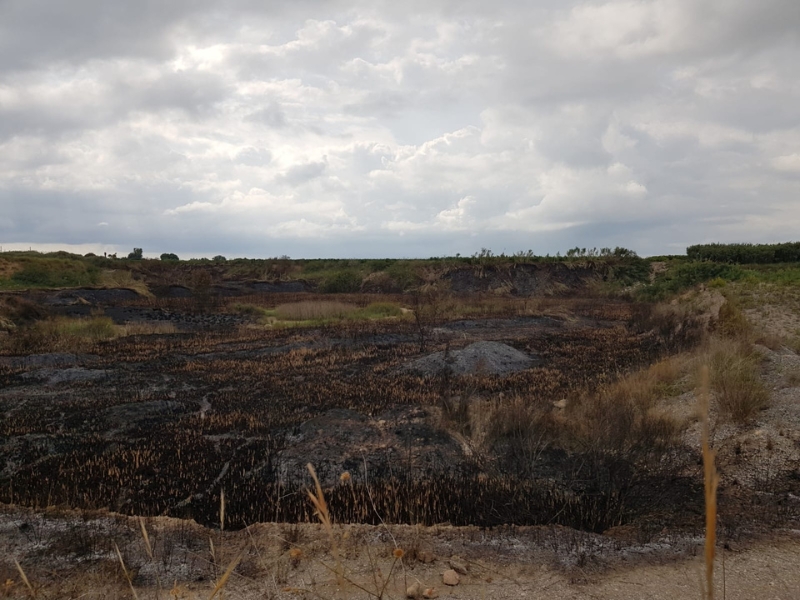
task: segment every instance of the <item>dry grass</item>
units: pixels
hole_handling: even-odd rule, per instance
[[[709,366],[711,388],[715,394],[717,404],[722,415],[739,424],[750,422],[759,411],[767,407],[769,402],[769,393],[761,380],[760,371],[761,355],[753,348],[752,344],[744,340],[736,340],[715,338],[710,341],[708,348],[702,357],[702,363]]]
[[[649,367],[626,376],[592,394],[586,394],[567,404],[565,415],[567,419],[565,430],[579,447],[594,451],[618,453],[647,452],[667,448],[675,442],[682,426],[672,415],[659,407],[659,400],[674,394],[676,383],[688,365],[685,357],[673,357],[658,362]]]
[[[21,263],[14,261],[9,261],[5,259],[0,259],[0,279],[11,279],[14,274],[22,270],[23,266]]]
[[[130,322],[116,328],[122,336],[145,335],[155,335],[172,334],[177,333],[177,329],[173,323],[169,322]]]
[[[354,305],[335,301],[306,301],[280,305],[275,308],[275,315],[279,320],[294,321],[324,320],[331,319],[340,319],[352,315],[358,311],[358,307]]]
[[[14,354],[24,354],[42,351],[60,351],[73,352],[88,351],[98,343],[128,336],[157,335],[170,334],[177,331],[173,323],[145,322],[116,325],[111,318],[100,315],[79,318],[59,317],[39,321],[28,327],[18,327],[2,340],[3,349]]]
[[[58,318],[42,321],[33,326],[47,338],[59,345],[86,342],[94,342],[111,339],[118,337],[119,331],[111,318],[102,316],[95,316],[87,318]]]
[[[732,294],[728,294],[725,301],[720,308],[715,330],[721,335],[726,337],[746,339],[752,335],[752,327],[739,306],[738,302]]]
[[[151,298],[154,296],[144,281],[135,279],[131,271],[125,270],[103,270],[100,276],[99,282],[100,286],[107,288],[121,288],[130,289],[145,297]]]

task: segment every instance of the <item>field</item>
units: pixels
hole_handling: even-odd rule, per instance
[[[713,430],[722,476],[719,494],[719,538],[726,546],[746,545],[798,526],[800,487],[800,365],[791,328],[756,307],[767,297],[791,313],[790,293],[738,277],[685,292],[674,303],[655,303],[634,286],[620,294],[621,279],[603,282],[605,267],[552,264],[521,268],[503,279],[492,264],[439,272],[416,291],[326,293],[298,279],[238,280],[190,275],[190,286],[142,278],[131,286],[37,287],[5,293],[1,301],[7,332],[0,340],[0,498],[5,507],[0,524],[25,526],[23,534],[2,528],[19,549],[19,558],[50,593],[60,593],[30,537],[45,537],[70,564],[82,563],[91,573],[111,569],[119,585],[127,583],[112,548],[117,540],[128,563],[136,565],[135,586],[153,590],[157,579],[201,588],[195,577],[217,580],[238,549],[243,550],[241,577],[255,579],[276,575],[260,561],[259,544],[247,542],[257,523],[271,523],[268,545],[287,585],[272,584],[270,593],[281,594],[304,569],[294,549],[324,560],[315,526],[319,516],[306,491],[315,486],[305,465],[314,464],[333,524],[364,538],[403,539],[405,566],[426,565],[422,547],[435,547],[440,560],[446,553],[431,532],[446,523],[449,548],[489,528],[495,546],[523,536],[531,553],[545,553],[567,579],[599,572],[644,553],[665,560],[696,553],[705,522],[695,391],[700,364],[712,366]],[[140,515],[160,537],[159,552],[187,555],[175,563],[141,555]],[[75,550],[59,534],[67,529],[89,547]],[[0,578],[16,579],[13,563],[1,563]],[[383,572],[396,573],[391,553],[382,558]],[[204,555],[201,565],[185,566],[188,554]],[[462,550],[478,562],[477,545]],[[503,562],[501,551],[479,560]],[[214,540],[209,553],[204,531]],[[81,518],[88,529],[78,536]]]

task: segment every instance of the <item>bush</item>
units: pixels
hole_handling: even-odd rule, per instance
[[[759,411],[767,407],[769,403],[769,393],[760,378],[760,363],[762,358],[749,343],[742,341],[722,340],[718,339],[712,341],[707,359],[709,365],[710,381],[711,386],[716,395],[716,401],[722,414],[737,423],[745,423],[751,421]]]
[[[162,253],[160,256],[160,260],[165,261],[179,261],[179,257],[176,254],[172,253]]]
[[[361,284],[360,291],[364,293],[401,293],[404,289],[386,272],[379,271],[371,273],[365,277]]]
[[[97,268],[85,261],[79,261],[59,259],[27,259],[20,270],[15,272],[10,278],[13,283],[25,286],[38,287],[71,287],[94,284],[97,280],[99,272]]]
[[[699,284],[715,280],[715,285],[719,285],[720,281],[734,281],[744,278],[745,272],[739,266],[705,261],[703,262],[683,262],[669,269],[655,280],[652,285],[642,287],[637,293],[638,297],[644,300],[661,300]]]
[[[800,242],[789,242],[791,243],[768,244],[714,244],[694,245],[687,248],[687,256],[692,260],[706,260],[726,263],[741,264],[762,264],[796,262],[800,262]]]
[[[215,262],[226,262],[227,260],[225,256],[221,255],[216,255],[218,256],[215,256],[211,259]]]
[[[323,282],[320,289],[325,293],[355,293],[359,291],[362,281],[361,275],[353,271],[339,271],[327,277]]]
[[[133,252],[129,253],[127,258],[131,260],[142,260],[143,256],[143,252],[142,248],[134,248]]]

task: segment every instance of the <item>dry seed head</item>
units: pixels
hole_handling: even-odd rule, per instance
[[[297,548],[293,548],[289,550],[289,554],[290,558],[294,560],[298,560],[300,559],[302,555],[302,551]]]
[[[345,470],[340,476],[340,481],[344,483],[351,481],[351,476],[349,472]]]
[[[400,548],[396,548],[393,552],[394,557],[397,559],[401,559],[404,555],[404,551]]]

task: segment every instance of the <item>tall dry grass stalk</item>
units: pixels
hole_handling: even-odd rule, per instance
[[[148,557],[151,562],[154,560],[154,551],[143,518],[139,516],[139,522],[142,535],[145,545],[145,549]],[[160,578],[157,571],[155,575],[157,587],[156,596],[157,600],[160,600],[162,589]]]
[[[316,511],[317,516],[328,534],[331,545],[331,549],[336,565],[337,583],[341,586],[344,582],[344,575],[341,561],[339,556],[338,547],[334,533],[331,519],[328,507],[319,481],[315,470],[312,464],[308,463],[307,468],[315,484],[315,492],[308,491],[309,498]]]
[[[32,598],[36,598],[36,593],[27,576],[21,566],[19,562],[14,558],[14,562],[17,569],[23,582],[27,588]]]
[[[135,600],[138,600],[138,596],[132,582],[132,579],[130,574],[126,567],[120,551],[118,546],[115,541],[114,545],[117,555],[125,577],[129,585],[132,594]]]
[[[700,411],[702,422],[702,448],[704,469],[705,521],[705,573],[706,577],[704,595],[707,600],[714,600],[714,583],[713,579],[716,539],[717,499],[717,490],[719,479],[715,465],[715,452],[710,447],[709,404],[709,366],[703,366],[701,372],[701,384],[699,397]]]
[[[244,554],[244,550],[236,556],[229,564],[229,566],[217,582],[209,598],[211,600],[224,588],[234,570],[241,560]]]

